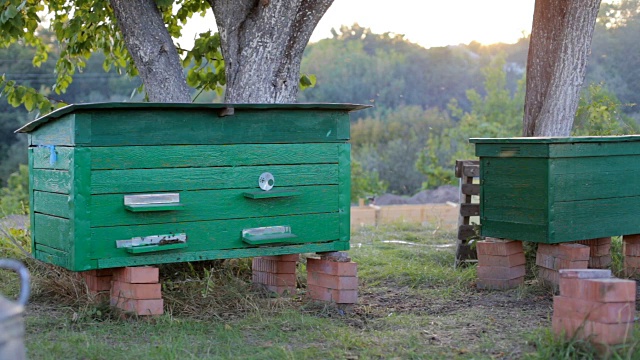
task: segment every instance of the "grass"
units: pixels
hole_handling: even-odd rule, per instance
[[[250,262],[246,259],[163,265],[161,269],[166,315],[152,318],[123,316],[108,306],[89,297],[83,284],[71,273],[24,258],[32,271],[34,292],[27,309],[25,342],[31,359],[328,359],[598,359],[598,351],[587,343],[573,340],[563,341],[550,332],[552,293],[531,278],[526,286],[507,291],[482,291],[475,288],[475,266],[453,269],[455,234],[445,233],[420,225],[395,224],[376,228],[364,228],[352,234],[352,250],[348,253],[358,263],[360,302],[352,307],[340,307],[309,301],[304,297],[305,273],[304,255],[299,267],[299,292],[290,298],[277,298],[253,288],[250,283]],[[640,333],[632,343],[614,350],[610,355],[613,359],[640,359]],[[17,294],[17,280],[13,274],[0,270],[0,292],[9,296]],[[0,243],[0,256],[23,256],[4,241]],[[28,234],[14,238],[20,243],[28,245]],[[614,273],[619,264],[614,255]]]

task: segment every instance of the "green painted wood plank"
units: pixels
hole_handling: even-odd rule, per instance
[[[297,196],[301,195],[301,192],[295,189],[290,189],[288,190],[272,190],[268,191],[260,190],[255,190],[247,191],[243,192],[243,196],[246,198],[258,200],[261,199],[266,199],[281,198]]]
[[[175,211],[179,211],[184,209],[184,205],[179,203],[168,203],[166,204],[156,203],[154,204],[136,204],[124,205],[125,210],[132,212],[156,212]]]
[[[33,209],[34,199],[34,183],[33,179],[34,169],[34,158],[33,153],[34,149],[30,147],[28,150],[28,156],[29,178],[29,202],[30,206],[29,215],[31,230],[31,245],[32,253],[35,254],[36,244],[36,234],[34,231],[35,217],[35,213]],[[30,133],[28,137],[31,137]]]
[[[555,242],[562,242],[596,238],[640,233],[640,223],[637,219],[637,213],[632,210],[640,208],[640,196],[624,197],[612,199],[605,199],[565,202],[556,202],[554,208],[554,218],[550,228],[555,231]]]
[[[269,217],[212,221],[182,222],[178,223],[130,226],[104,227],[91,229],[91,236],[85,241],[91,241],[87,245],[91,253],[91,258],[97,259],[128,256],[125,248],[116,248],[116,240],[126,240],[136,237],[175,233],[185,233],[187,237],[188,249],[176,250],[176,252],[198,252],[203,251],[247,248],[249,246],[242,241],[242,230],[251,228],[287,225],[291,227],[291,231],[298,236],[299,243],[334,241],[339,239],[339,220],[337,212],[320,214]]]
[[[92,140],[92,113],[88,112],[79,112],[74,115],[74,137],[76,145],[91,144]]]
[[[132,213],[125,210],[123,202],[124,194],[93,195],[90,213],[92,227],[123,225],[163,223],[214,220],[268,216],[288,215],[338,211],[338,186],[334,185],[328,186],[313,186],[293,188],[300,192],[300,196],[270,199],[248,199],[243,196],[245,189],[188,191],[180,192],[180,200],[184,207],[180,211],[153,213]],[[286,190],[291,188],[282,188]]]
[[[138,102],[104,102],[102,103],[96,103],[74,104],[58,109],[23,126],[18,132],[30,132],[46,123],[58,120],[66,115],[71,113],[96,111],[109,112],[116,109],[121,110],[140,111],[163,111],[168,109],[181,110],[195,110],[208,111],[216,115],[222,109],[230,107],[234,108],[238,113],[247,110],[258,110],[262,111],[271,110],[292,110],[299,111],[318,110],[332,112],[341,112],[346,113],[371,107],[370,105],[331,103],[300,103],[278,104],[231,104],[209,103],[160,103]]]
[[[54,147],[56,161],[52,164],[51,161],[51,150],[46,147],[33,147],[33,154],[34,168],[41,169],[70,170],[71,159],[73,150],[74,149],[70,147],[56,146]]]
[[[74,122],[75,114],[68,114],[54,122],[47,123],[39,127],[37,132],[32,133],[30,145],[68,145],[66,146],[74,145],[75,141],[74,136]]]
[[[562,158],[567,157],[571,158],[582,157],[632,155],[640,155],[640,144],[636,142],[602,142],[598,143],[594,142],[592,143],[580,143],[558,144],[554,144],[550,146],[549,156],[552,158]]]
[[[481,234],[485,237],[493,237],[513,240],[528,241],[542,243],[548,243],[548,226],[546,225],[525,224],[512,222],[506,222],[489,220],[485,220],[481,225]]]
[[[52,264],[63,267],[69,269],[71,268],[71,265],[68,256],[60,256],[57,254],[52,253],[39,249],[35,249],[34,253],[36,259],[47,263]]]
[[[149,256],[137,256],[106,258],[97,260],[97,268],[109,268],[129,266],[138,266],[143,265],[207,260],[220,259],[241,258],[261,256],[270,256],[303,253],[312,253],[349,250],[349,244],[342,241],[334,241],[330,242],[312,243],[301,245],[294,245],[262,247],[205,251],[170,254],[160,254]]]
[[[568,158],[550,159],[550,170],[552,175],[575,174],[596,174],[602,171],[617,171],[617,172],[637,170],[640,166],[640,155],[627,155],[625,156],[613,156],[591,157]]]
[[[349,243],[350,239],[350,213],[351,181],[350,144],[347,143],[340,146],[339,169],[339,196],[338,194],[340,221],[340,240]]]
[[[76,148],[74,152],[72,168],[73,188],[74,195],[71,199],[70,206],[71,210],[72,232],[73,241],[71,251],[71,261],[75,270],[87,270],[95,266],[95,262],[91,261],[90,256],[90,251],[91,243],[85,240],[91,238],[90,229],[91,225],[90,218],[90,211],[93,199],[90,193],[91,185],[91,149],[85,148]]]
[[[335,165],[325,164],[316,165],[287,165],[209,168],[148,169],[116,170],[104,170],[92,172],[92,194],[99,194],[104,193],[177,191],[207,189],[240,188],[247,189],[252,187],[257,189],[259,176],[264,172],[271,172],[275,179],[275,189],[292,186],[338,184],[338,170]]]
[[[640,135],[625,135],[623,136],[595,136],[573,137],[522,137],[500,138],[473,138],[469,139],[469,143],[480,144],[559,144],[582,143],[605,143],[636,142],[640,142]]]
[[[192,146],[186,145],[164,146],[97,147],[92,149],[92,169],[106,170],[113,169],[160,168],[236,166],[245,165],[279,165],[325,163],[337,163],[338,153],[338,144],[247,144],[243,145],[208,145]]]
[[[548,224],[547,211],[546,207],[535,209],[527,207],[518,206],[518,204],[512,204],[512,206],[490,207],[486,206],[481,216],[481,223],[484,224],[484,221],[489,219],[494,221],[505,222],[524,223],[529,224],[546,225]]]
[[[484,158],[485,157],[512,158],[526,158],[535,157],[546,158],[549,154],[549,144],[475,144],[475,152],[476,156]]]
[[[71,189],[71,177],[69,171],[38,169],[32,169],[30,176],[32,180],[34,190],[59,193],[64,194],[69,194]]]
[[[71,214],[70,211],[70,195],[37,191],[33,191],[33,197],[32,206],[35,212],[54,216],[62,218],[69,218]]]
[[[36,240],[36,249],[38,244],[44,245],[63,251],[70,251],[72,244],[70,220],[36,213],[34,217],[33,232],[37,235]]]
[[[587,174],[569,174],[556,176],[554,181],[550,185],[555,188],[555,194],[552,200],[553,202],[564,201],[573,201],[595,199],[608,199],[621,197],[640,196],[640,186],[637,182],[640,177],[640,168],[633,171],[601,171],[597,173]]]
[[[274,143],[344,142],[338,138],[337,123],[344,115],[339,112],[316,110],[295,111],[277,110],[256,110],[236,111],[233,116],[219,117],[216,111],[197,110],[186,109],[182,110],[166,109],[159,111],[151,111],[147,109],[131,110],[114,109],[108,112],[91,112],[92,127],[91,132],[91,144],[95,146],[154,145],[193,144],[227,144]]]

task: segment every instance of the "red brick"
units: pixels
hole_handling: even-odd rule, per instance
[[[543,267],[539,267],[538,270],[538,277],[542,282],[547,283],[554,285],[558,285],[560,279],[559,272],[556,270],[548,269]]]
[[[159,283],[159,269],[156,267],[145,266],[143,267],[128,267],[118,268],[114,269],[113,274],[113,279],[118,281],[132,283]]]
[[[315,272],[308,273],[307,282],[310,285],[315,285],[331,289],[348,290],[358,290],[358,278],[354,276],[342,276],[332,275]]]
[[[354,262],[336,262],[327,260],[323,260],[318,258],[307,258],[307,272],[310,273],[315,272],[333,275],[342,276],[357,276],[357,264]]]
[[[551,255],[555,257],[572,261],[581,260],[589,260],[590,249],[588,246],[580,244],[571,243],[569,244],[538,244],[537,254]]]
[[[287,262],[291,261],[296,262],[300,259],[300,254],[289,254],[285,255],[265,256],[259,257],[268,260],[282,261]]]
[[[640,257],[634,256],[625,256],[624,261],[624,265],[627,266],[631,267],[640,268]]]
[[[623,242],[627,244],[640,244],[640,234],[635,234],[633,235],[624,235],[623,238]]]
[[[525,265],[521,265],[513,267],[484,266],[478,265],[477,268],[477,275],[479,279],[509,280],[525,276],[526,272]]]
[[[357,290],[341,290],[325,288],[320,286],[314,285],[307,285],[307,294],[310,298],[315,300],[322,301],[333,302],[341,304],[353,304],[357,303]]]
[[[504,290],[509,289],[516,288],[524,284],[524,276],[518,278],[506,280],[486,279],[477,279],[476,285],[478,289]]]
[[[295,287],[297,282],[296,274],[279,274],[269,273],[265,272],[253,271],[252,276],[252,280],[254,283],[267,285]]]
[[[553,303],[553,316],[582,320],[586,320],[610,324],[624,322],[633,322],[635,314],[635,302],[599,302],[576,298],[572,298],[564,296],[554,296]]]
[[[96,276],[91,274],[96,274],[95,270],[93,271],[89,271],[80,273],[81,278],[84,280],[90,292],[94,293],[96,292],[109,291],[111,287],[111,282],[112,276]]]
[[[478,264],[485,266],[494,266],[511,267],[525,264],[526,261],[524,252],[517,253],[505,256],[491,255],[478,254]]]
[[[611,278],[612,274],[611,270],[603,269],[564,269],[559,270],[560,278],[592,279],[603,278]]]
[[[629,256],[640,257],[640,244],[631,244],[623,243],[623,253],[625,256]]]
[[[589,268],[599,269],[603,269],[607,268],[611,265],[612,261],[612,256],[609,254],[602,256],[593,256],[589,258],[588,264]]]
[[[570,260],[542,253],[536,253],[536,265],[549,269],[555,270],[566,269],[587,269],[589,261],[588,258],[583,260]]]
[[[640,267],[630,266],[628,266],[625,262],[624,269],[624,276],[632,277],[634,278],[640,275]]]
[[[631,337],[633,330],[633,322],[626,323],[608,324],[591,321],[584,321],[577,319],[565,318],[554,316],[552,318],[552,326],[554,333],[560,335],[564,334],[565,338],[573,338],[574,336],[578,339],[583,339],[588,340],[594,343],[612,345],[625,343]]]
[[[152,284],[139,283],[135,284],[117,281],[112,281],[111,296],[114,297],[120,297],[130,299],[159,299],[162,297],[161,292],[161,284],[158,283]]]
[[[560,285],[560,295],[573,298],[577,298],[599,302],[624,302],[635,301],[636,289],[636,285],[635,281],[612,278],[604,279],[581,279],[561,278]]]
[[[296,267],[297,263],[294,261],[282,261],[270,260],[262,258],[252,258],[252,269],[255,271],[285,274],[296,274]]]
[[[506,241],[492,238],[487,238],[483,241],[478,241],[476,244],[477,255],[482,255],[506,256],[518,253],[523,251],[523,246],[521,241],[514,241],[510,240]]]
[[[597,256],[602,256],[611,255],[611,244],[606,244],[604,245],[600,245],[591,248],[590,256],[592,257]]]
[[[163,299],[141,299],[137,300],[131,299],[122,299],[117,305],[117,307],[123,310],[128,312],[132,312],[138,315],[159,315],[163,314]]]

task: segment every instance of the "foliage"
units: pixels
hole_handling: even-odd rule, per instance
[[[368,197],[384,194],[387,190],[388,186],[386,182],[380,180],[378,172],[370,171],[365,171],[360,163],[352,158],[351,165],[351,201],[355,203],[359,199],[364,199]]]
[[[19,171],[10,175],[7,187],[0,189],[0,216],[11,214],[27,214],[29,205],[29,187],[28,166],[24,165],[19,165]]]
[[[615,95],[606,89],[603,84],[590,84],[588,88],[582,93],[574,122],[574,126],[572,134],[578,136],[587,136],[585,135],[598,136],[632,134],[638,133],[638,124],[634,121],[622,111],[623,106]]]
[[[482,70],[484,77],[484,96],[472,89],[467,92],[467,98],[471,104],[471,111],[467,112],[462,109],[454,98],[449,105],[449,110],[453,119],[458,120],[457,124],[451,123],[439,133],[431,133],[427,143],[427,147],[422,150],[416,163],[416,167],[427,176],[427,180],[423,185],[424,189],[454,182],[453,168],[456,160],[466,160],[475,158],[472,145],[468,143],[468,139],[474,137],[489,137],[493,138],[519,136],[522,131],[522,124],[524,101],[524,78],[520,79],[518,89],[513,94],[507,87],[507,70],[504,58],[498,57],[487,67]]]

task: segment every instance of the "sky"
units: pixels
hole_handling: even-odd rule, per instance
[[[331,37],[330,28],[339,29],[341,25],[351,25],[357,22],[360,26],[371,28],[374,33],[390,32],[405,35],[405,38],[424,47],[432,47],[465,44],[475,40],[483,44],[490,44],[499,42],[514,43],[525,34],[530,34],[533,15],[534,0],[334,0],[333,4],[317,26],[311,38],[312,42]],[[213,15],[208,15],[206,19],[202,19],[197,16],[189,23],[180,42],[182,47],[192,47],[194,34],[209,30],[216,31]]]

